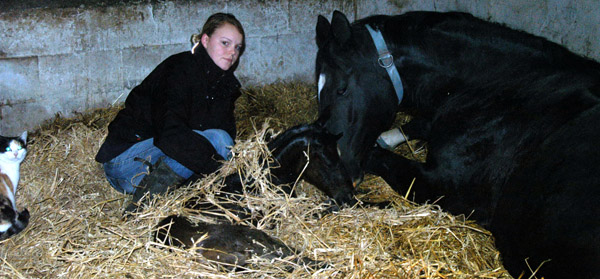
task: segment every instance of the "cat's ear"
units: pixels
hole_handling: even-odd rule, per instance
[[[22,141],[26,143],[27,141],[26,142],[27,138],[27,131],[25,131],[21,134],[20,138]]]

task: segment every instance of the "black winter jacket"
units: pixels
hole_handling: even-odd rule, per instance
[[[233,112],[236,99],[240,96],[240,84],[234,75],[235,65],[227,71],[220,69],[212,60],[203,47],[197,47],[194,54],[188,51],[173,55],[162,62],[137,86],[129,94],[125,102],[125,106],[108,126],[108,134],[95,159],[101,163],[107,162],[120,154],[136,143],[149,138],[154,138],[154,144],[166,154],[197,174],[207,174],[215,171],[221,165],[215,160],[223,160],[208,140],[194,132],[192,130],[223,129],[234,139],[236,135],[235,121]]]

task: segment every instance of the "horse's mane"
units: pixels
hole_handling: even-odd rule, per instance
[[[314,134],[319,132],[323,133],[323,131],[319,131],[314,125],[310,124],[301,124],[293,127],[287,130],[270,141],[267,146],[276,158],[280,154],[285,153],[289,150],[299,145],[306,146],[313,142],[317,138]]]

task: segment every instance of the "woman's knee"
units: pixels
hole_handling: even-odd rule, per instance
[[[201,131],[195,130],[195,132],[201,135],[207,139],[213,146],[219,155],[228,160],[230,156],[230,150],[234,143],[234,142],[230,135],[225,130],[219,129],[206,129],[208,130]]]
[[[196,129],[196,132],[203,136],[213,143],[217,143],[221,145],[228,146],[232,146],[233,144],[233,140],[229,134],[225,130],[219,129],[206,129],[208,130],[198,131]]]
[[[123,161],[113,160],[103,164],[105,174],[109,183],[113,188],[122,193],[132,193],[136,190],[134,185],[138,185],[143,176],[148,173],[147,166],[143,163],[132,159],[128,159]]]

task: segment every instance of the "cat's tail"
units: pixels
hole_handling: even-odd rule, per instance
[[[30,215],[28,210],[26,208],[20,212],[13,211],[13,214],[7,214],[7,212],[3,212],[0,214],[5,216],[3,217],[8,217],[5,215],[12,215],[13,218],[8,220],[4,220],[0,226],[0,240],[4,240],[9,238],[14,235],[19,233],[24,230],[27,226],[29,222]]]

